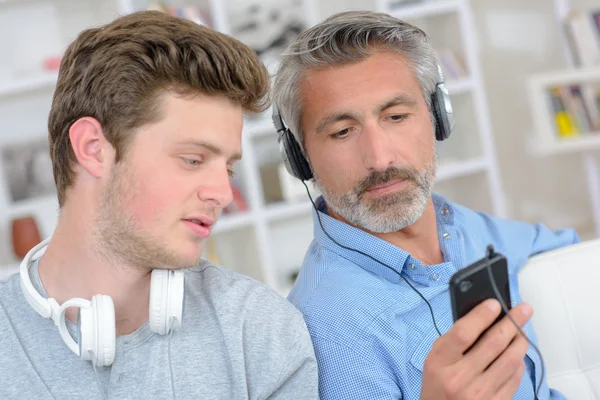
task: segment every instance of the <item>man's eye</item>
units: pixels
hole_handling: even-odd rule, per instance
[[[331,135],[332,138],[336,139],[340,139],[346,137],[350,132],[350,128],[346,128],[346,129],[341,130],[332,134]]]
[[[229,177],[233,178],[235,176],[235,172],[231,169],[228,169],[228,173]]]
[[[182,159],[185,163],[191,167],[198,167],[201,163],[201,161],[196,159],[182,158]]]
[[[400,121],[404,120],[407,116],[407,114],[399,114],[395,115],[391,115],[389,118],[393,121]]]

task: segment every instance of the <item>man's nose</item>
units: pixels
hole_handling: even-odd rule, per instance
[[[232,202],[233,196],[229,173],[226,167],[221,169],[223,170],[216,171],[208,182],[206,182],[198,192],[198,196],[202,200],[210,203],[214,206],[220,208],[224,208]]]
[[[382,172],[388,169],[388,167],[394,163],[393,147],[391,144],[389,134],[379,125],[375,121],[364,126],[359,142],[365,167],[370,170],[378,171]]]

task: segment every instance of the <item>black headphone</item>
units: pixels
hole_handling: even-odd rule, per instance
[[[278,133],[279,149],[287,170],[291,175],[303,181],[309,180],[313,178],[312,170],[298,142],[292,132],[286,126],[281,116],[277,106],[274,102],[272,106],[273,111],[272,116],[273,122]],[[432,95],[431,104],[432,111],[435,121],[435,132],[436,140],[442,141],[448,138],[452,131],[454,124],[454,117],[449,94],[444,85],[444,80],[441,68],[438,64],[438,77],[435,90]]]

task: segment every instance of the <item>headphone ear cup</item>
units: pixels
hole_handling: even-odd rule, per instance
[[[151,275],[151,281],[149,305],[149,323],[151,331],[163,335],[167,332],[167,305],[168,279],[168,270],[158,269],[153,269]]]
[[[103,367],[112,365],[115,356],[116,340],[115,313],[113,299],[106,295],[94,295],[89,308],[80,308],[78,317],[79,351],[81,360],[90,360],[98,367]]]
[[[182,321],[184,297],[184,271],[180,270],[173,270],[169,271],[167,315],[167,325],[168,327],[167,332],[173,330],[177,330],[181,327]]]
[[[437,84],[435,91],[432,95],[432,110],[435,120],[435,132],[436,140],[441,141],[445,140],[450,136],[453,126],[453,112],[449,96],[443,84]]]
[[[287,157],[287,161],[289,165],[286,164],[290,173],[297,178],[303,181],[309,180],[313,178],[313,175],[309,165],[296,139],[289,129],[286,129],[282,135],[282,139],[285,151],[284,157]]]
[[[150,297],[149,306],[149,323],[151,331],[163,335],[167,334],[172,330],[178,330],[181,326],[183,310],[184,292],[184,271],[180,270],[153,269],[151,277]]]
[[[438,99],[437,92],[437,87],[435,92],[432,96],[432,112],[434,117],[435,125],[435,136],[437,141],[442,141],[445,139],[444,136],[443,128],[440,124],[442,116],[440,112]]]

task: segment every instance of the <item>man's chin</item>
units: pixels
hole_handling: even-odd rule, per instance
[[[180,256],[179,261],[175,267],[178,269],[192,268],[196,266],[200,263],[202,255],[202,254],[201,250],[200,252],[195,252],[183,254]]]
[[[407,205],[393,200],[391,203],[378,202],[378,204],[372,204],[363,212],[363,216],[358,218],[361,222],[353,224],[363,229],[375,233],[389,233],[398,231],[412,225],[420,219],[423,213],[425,208],[417,204],[411,204]]]
[[[165,269],[183,269],[195,267],[199,264],[202,256],[202,245],[195,243],[178,243],[177,245],[169,247],[163,249],[164,251],[160,257],[162,262],[161,263]]]

